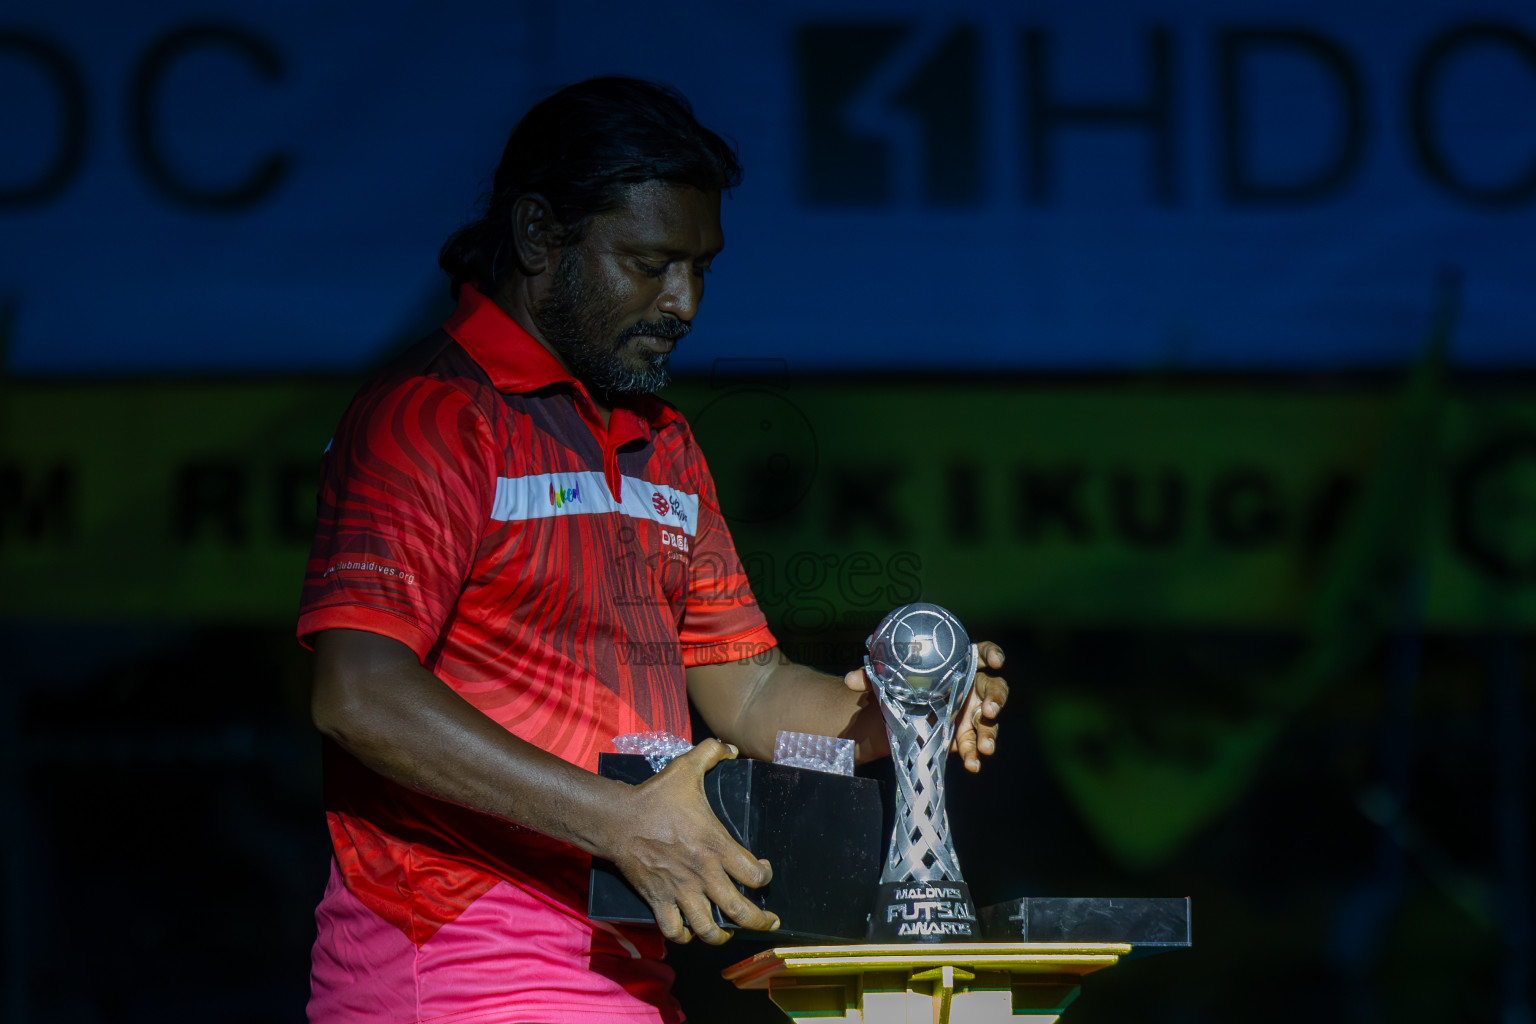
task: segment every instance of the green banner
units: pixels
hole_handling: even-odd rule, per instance
[[[892,606],[923,597],[989,629],[1231,627],[1282,630],[1299,640],[1290,661],[1224,681],[1220,699],[1148,668],[1154,687],[1031,686],[1032,728],[1053,772],[1109,853],[1131,868],[1159,865],[1242,794],[1298,710],[1350,670],[1389,625],[1455,630],[1536,626],[1536,404],[1520,393],[1494,399],[1454,394],[1428,359],[1401,387],[1352,392],[1186,382],[1033,384],[1002,380],[788,381],[773,373],[679,383],[666,393],[689,416],[717,479],[721,504],[769,621],[798,659],[846,669],[871,625]],[[317,462],[357,382],[282,379],[264,382],[9,383],[0,394],[0,605],[6,615],[79,621],[148,618],[281,626],[292,622],[312,525]]]
[[[1036,385],[1005,381],[791,382],[770,376],[677,384],[665,394],[690,416],[716,476],[722,502],[763,604],[787,627],[802,635],[862,622],[918,595],[950,605],[965,619],[1037,625],[1184,625],[1307,628],[1375,467],[1388,457],[1396,395],[1188,383]],[[141,616],[277,623],[292,619],[311,525],[316,463],[356,381],[281,380],[265,382],[7,383],[0,422],[0,564],[6,613],[65,618]],[[1421,461],[1428,478],[1411,511],[1421,517],[1426,625],[1447,629],[1536,624],[1536,408],[1525,395],[1485,401],[1453,396],[1443,400],[1434,442],[1407,456]]]
[[[1038,729],[1046,758],[1100,839],[1124,864],[1153,867],[1171,858],[1192,834],[1237,799],[1294,716],[1326,688],[1356,668],[1387,630],[1416,630],[1421,626],[1430,546],[1427,528],[1437,482],[1437,456],[1446,409],[1443,335],[1436,334],[1393,404],[1387,430],[1344,513],[1298,634],[1302,641],[1286,662],[1227,681],[1240,698],[1216,704],[1191,696],[1178,680],[1160,679],[1156,687],[1161,698],[1138,714],[1096,687],[1043,693],[1038,703]]]

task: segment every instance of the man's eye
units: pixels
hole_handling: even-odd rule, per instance
[[[659,277],[666,271],[666,265],[655,265],[636,259],[635,264],[638,269],[649,277]]]

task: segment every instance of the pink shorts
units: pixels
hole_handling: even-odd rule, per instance
[[[567,908],[503,880],[419,946],[356,899],[346,887],[333,860],[329,884],[316,913],[318,933],[313,952],[308,1020],[313,1024],[364,1022],[368,1024],[526,1024],[580,1024],[591,1021],[678,1023],[684,1018],[670,991],[673,973],[659,958],[662,950],[659,932],[587,921]]]

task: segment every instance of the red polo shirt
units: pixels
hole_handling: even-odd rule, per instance
[[[616,735],[655,729],[689,735],[684,667],[753,657],[775,643],[751,594],[718,506],[708,469],[681,414],[662,401],[645,395],[615,407],[605,428],[584,386],[496,305],[466,285],[457,310],[443,327],[366,385],[349,408],[325,457],[316,535],[302,595],[299,636],[335,627],[371,631],[406,643],[438,678],[509,731],[590,771]],[[327,812],[341,880],[356,899],[420,947],[494,885],[507,880],[584,920],[587,857],[571,846],[394,785],[332,746],[327,751]]]

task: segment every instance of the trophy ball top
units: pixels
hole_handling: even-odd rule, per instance
[[[919,602],[900,606],[885,617],[867,641],[866,670],[875,684],[895,698],[907,703],[938,705],[948,700],[951,691],[961,680],[971,654],[971,643],[964,628],[953,614],[940,605]]]

